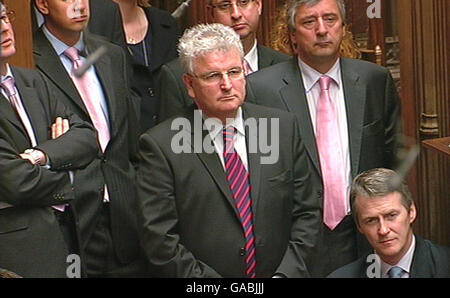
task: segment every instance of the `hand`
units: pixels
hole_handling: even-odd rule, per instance
[[[60,117],[57,117],[55,123],[53,123],[51,127],[52,133],[52,139],[55,139],[59,137],[65,133],[69,130],[69,121]]]

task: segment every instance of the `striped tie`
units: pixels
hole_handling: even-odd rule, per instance
[[[229,126],[228,128],[223,130],[224,150],[223,154],[225,163],[226,177],[230,187],[235,203],[237,209],[239,213],[241,224],[242,225],[245,239],[245,247],[246,255],[245,259],[246,265],[246,276],[253,279],[256,275],[255,237],[254,233],[252,207],[251,204],[250,191],[249,174],[246,169],[234,147],[234,143],[235,127]]]

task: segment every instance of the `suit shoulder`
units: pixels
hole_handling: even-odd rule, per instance
[[[278,63],[280,62],[287,61],[291,59],[291,56],[288,55],[280,52],[268,47],[262,45],[258,45],[260,52],[264,55],[271,56],[274,60],[274,61]]]
[[[353,262],[343,266],[337,269],[328,275],[327,278],[357,278],[362,277],[361,274],[365,267],[364,264],[364,258],[361,258]]]
[[[149,7],[144,7],[144,10],[148,16],[154,18],[158,18],[160,21],[162,25],[169,26],[177,26],[176,20],[175,19],[168,11],[151,6]]]
[[[280,80],[283,76],[280,74],[284,74],[286,70],[292,67],[292,61],[288,60],[290,61],[284,61],[267,67],[259,70],[251,74],[246,78],[250,81],[257,81],[264,78],[265,79],[271,79],[274,81]]]
[[[344,67],[349,67],[352,69],[361,73],[376,73],[385,74],[389,72],[387,68],[371,62],[359,59],[347,58],[341,58],[342,60],[342,65],[344,65]]]
[[[179,58],[176,58],[168,62],[163,65],[164,68],[171,71],[171,72],[178,73],[183,73],[183,71]]]
[[[295,115],[291,112],[284,110],[279,109],[265,106],[251,103],[250,102],[246,102],[243,107],[245,109],[249,110],[250,113],[260,118],[278,118],[283,120],[281,121],[290,121],[295,122]]]
[[[18,79],[18,78],[28,86],[32,86],[36,84],[36,82],[41,82],[45,80],[45,79],[40,72],[35,69],[30,69],[21,67],[13,66],[11,68],[15,78]]]

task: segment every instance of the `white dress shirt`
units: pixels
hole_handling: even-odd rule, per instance
[[[237,111],[236,117],[230,121],[227,122],[226,127],[232,126],[236,128],[235,141],[234,146],[236,151],[239,155],[244,166],[248,171],[248,163],[246,146],[245,131],[244,124],[242,116],[242,111],[241,106]],[[223,136],[222,132],[224,127],[222,123],[219,119],[215,118],[207,118],[204,122],[205,126],[208,130],[210,137],[213,141],[216,153],[217,153],[225,171],[225,164],[223,154],[223,150],[224,146],[223,141]]]
[[[257,41],[256,38],[253,46],[249,52],[244,56],[244,58],[247,62],[251,68],[252,72],[255,72],[259,70],[258,65],[258,60],[257,45]]]
[[[411,244],[408,250],[404,256],[402,257],[398,263],[394,265],[390,265],[382,261],[380,257],[381,273],[381,277],[384,278],[389,278],[388,273],[391,268],[395,266],[402,268],[404,272],[401,278],[409,278],[410,276],[411,266],[415,248],[415,237],[413,234]]]
[[[314,133],[316,133],[316,122],[317,106],[320,94],[320,87],[319,80],[321,76],[327,76],[333,79],[328,90],[335,110],[337,114],[339,137],[344,160],[345,175],[344,176],[347,193],[346,208],[347,212],[350,212],[350,204],[349,200],[351,177],[350,155],[349,148],[349,142],[346,107],[340,65],[340,59],[338,59],[333,67],[326,73],[322,74],[309,66],[299,58],[298,61],[301,72],[307,100]]]

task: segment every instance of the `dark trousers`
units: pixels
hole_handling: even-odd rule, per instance
[[[59,223],[60,228],[64,239],[68,249],[69,254],[79,254],[79,244],[76,232],[75,221],[71,207],[68,204],[63,212],[57,210],[53,210]]]
[[[122,264],[118,259],[115,252],[111,230],[110,218],[109,203],[103,203],[101,213],[96,227],[91,237],[88,242],[83,255],[85,268],[88,278],[95,278],[118,277],[144,277],[146,266],[144,260],[139,258],[139,259],[129,264]]]

